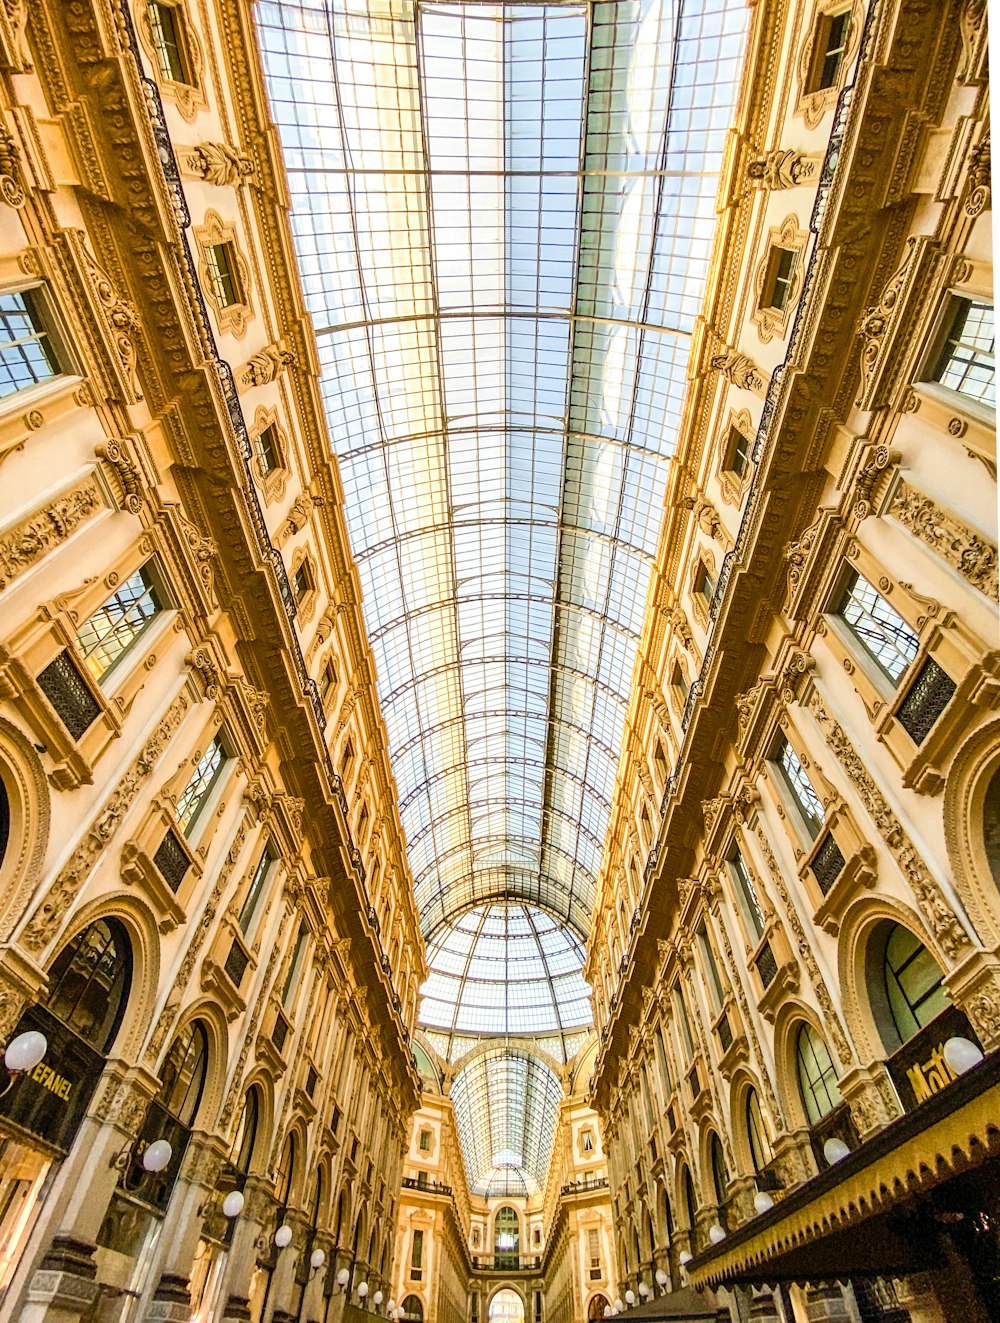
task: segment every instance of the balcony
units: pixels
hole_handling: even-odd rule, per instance
[[[454,1188],[445,1183],[428,1178],[420,1177],[416,1178],[404,1177],[401,1182],[402,1188],[447,1196],[452,1196]]]
[[[590,1178],[561,1186],[560,1197],[566,1197],[586,1193],[600,1189],[608,1189],[608,1180],[604,1177]]]

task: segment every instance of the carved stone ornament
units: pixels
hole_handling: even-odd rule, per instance
[[[226,143],[210,142],[206,141],[194,148],[185,158],[185,166],[194,174],[210,184],[221,186],[237,186],[255,173],[255,165],[251,157]]]
[[[846,733],[826,709],[818,693],[814,690],[808,704],[829,746],[852,783],[862,803],[896,861],[901,873],[909,885],[941,950],[949,962],[953,962],[971,946],[971,941],[952,906],[944,896],[936,881]]]
[[[893,450],[886,446],[876,446],[871,451],[866,461],[860,469],[854,483],[853,495],[854,499],[853,516],[856,520],[861,521],[869,517],[878,502],[878,493],[886,490],[880,485],[886,481],[889,469],[900,461],[900,452]]]
[[[282,340],[266,346],[251,357],[238,374],[240,384],[248,388],[271,383],[286,368],[295,366],[297,362],[296,354]]]
[[[866,407],[888,339],[888,334],[898,313],[901,297],[906,286],[917,247],[915,237],[910,237],[907,241],[906,251],[902,261],[883,289],[878,304],[866,309],[858,324],[858,333],[864,341],[860,359],[861,387],[857,403],[862,407]]]
[[[13,135],[0,124],[0,198],[5,204],[14,208],[23,207],[26,196],[21,181],[21,173],[19,159],[19,150]]]
[[[788,598],[792,598],[797,588],[820,528],[821,519],[818,519],[804,530],[799,539],[789,541],[783,549],[783,556],[788,566],[787,574]]]
[[[991,206],[991,159],[990,136],[988,132],[969,155],[969,170],[968,174],[970,190],[965,206],[966,213],[971,217],[976,217]]]
[[[754,281],[754,307],[750,319],[756,327],[761,341],[766,344],[775,337],[784,335],[802,290],[805,268],[802,258],[808,234],[799,224],[798,217],[792,214],[785,217],[779,226],[770,229],[766,248],[755,270]],[[795,253],[785,299],[781,307],[770,306],[770,291],[765,288],[772,262],[779,248]]]
[[[955,515],[939,506],[929,497],[921,493],[904,480],[899,483],[890,503],[888,513],[992,601],[997,602],[999,590],[997,548],[958,519]]]
[[[815,182],[823,159],[819,153],[804,153],[791,149],[776,149],[769,152],[763,157],[751,161],[747,168],[747,175],[754,185],[771,190],[783,190]]]
[[[731,385],[762,395],[766,392],[766,382],[761,372],[749,357],[727,346],[723,346],[710,360],[710,367],[721,374]]]
[[[226,221],[212,208],[205,213],[204,223],[194,230],[199,256],[199,272],[201,287],[207,300],[213,308],[220,331],[230,333],[238,338],[244,335],[248,322],[253,316],[250,294],[251,285],[250,268],[238,245],[235,225]],[[211,279],[211,266],[209,250],[225,244],[233,271],[232,303],[220,301],[216,280]]]
[[[133,303],[121,296],[112,279],[85,247],[83,233],[79,232],[78,250],[87,275],[111,336],[131,402],[137,402],[143,398],[136,374],[136,353],[135,340],[141,325],[140,317]]]
[[[140,514],[143,502],[140,471],[129,455],[124,445],[117,439],[110,438],[96,448],[96,454],[110,464],[119,479],[123,493],[123,508],[133,514]]]
[[[105,505],[97,478],[92,473],[82,484],[58,497],[49,505],[20,520],[0,535],[0,592],[44,556],[69,537]]]
[[[47,945],[82,886],[118,829],[143,785],[147,781],[189,707],[189,699],[183,692],[175,700],[143,747],[135,761],[121,780],[56,878],[18,939],[23,948],[34,955]]]
[[[974,84],[985,78],[987,59],[987,0],[964,0],[959,11],[959,28],[962,44],[962,54],[955,78],[961,83]]]

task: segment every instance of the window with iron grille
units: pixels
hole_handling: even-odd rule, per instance
[[[133,645],[163,608],[163,600],[151,561],[133,573],[78,629],[78,642],[89,672],[99,682]]]
[[[161,76],[168,80],[186,84],[190,82],[186,44],[183,28],[183,16],[176,6],[156,0],[150,0],[148,10],[151,33]]]
[[[995,365],[994,310],[990,303],[960,298],[953,301],[946,340],[933,372],[933,380],[969,398],[995,408]]]
[[[177,892],[190,866],[190,861],[187,854],[173,830],[168,830],[155,853],[153,861],[170,889]]]
[[[759,939],[764,931],[765,919],[753,879],[739,849],[735,849],[728,860],[737,881],[743,912],[754,936]]]
[[[778,967],[773,951],[769,943],[765,943],[758,954],[756,961],[756,966],[764,990],[768,987],[777,975]]]
[[[815,838],[823,822],[824,816],[823,808],[798,755],[785,737],[780,736],[772,756],[786,786],[800,811],[810,838]]]
[[[919,639],[889,602],[860,574],[852,572],[845,584],[837,611],[856,639],[890,680],[895,685],[918,653]]]
[[[602,1274],[600,1262],[600,1251],[599,1230],[595,1228],[588,1228],[588,1254],[591,1280],[599,1280]]]
[[[38,685],[73,739],[78,741],[100,714],[101,709],[88,687],[69,651],[65,650],[56,656],[37,677]]]
[[[178,823],[186,837],[190,834],[214,787],[217,783],[227,759],[224,739],[220,731],[213,739],[201,757],[190,780],[178,800],[176,814]]]
[[[817,850],[812,862],[812,871],[823,894],[828,894],[845,866],[845,858],[831,832],[824,840]]]
[[[234,940],[232,944],[224,966],[225,972],[238,991],[249,962],[249,957],[238,941]]]
[[[943,712],[956,690],[956,684],[933,658],[927,658],[898,709],[897,714],[899,722],[917,745],[921,744]]]
[[[836,87],[839,82],[842,65],[846,52],[850,26],[850,8],[837,13],[821,15],[817,21],[814,37],[813,55],[807,89],[811,93]]]
[[[42,294],[35,289],[0,293],[0,399],[53,379],[65,371],[47,328]]]
[[[243,303],[245,299],[238,273],[235,249],[230,241],[205,246],[205,273],[212,294],[218,306],[224,308]]]
[[[249,890],[241,908],[238,921],[241,932],[246,936],[251,932],[265,888],[266,881],[276,858],[269,845],[263,852],[257,866]]]

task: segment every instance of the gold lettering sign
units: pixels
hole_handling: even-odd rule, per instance
[[[944,1088],[957,1078],[944,1057],[943,1044],[935,1047],[926,1061],[914,1064],[907,1072],[907,1077],[913,1090],[916,1104],[920,1104]]]
[[[42,1061],[31,1071],[31,1078],[64,1101],[69,1101],[73,1087],[72,1082],[58,1074]]]

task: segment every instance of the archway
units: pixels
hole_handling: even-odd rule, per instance
[[[605,1311],[610,1308],[608,1300],[602,1295],[598,1294],[593,1297],[589,1303],[587,1316],[589,1323],[596,1323],[597,1320],[603,1320],[605,1316]]]
[[[411,1294],[406,1297],[402,1304],[402,1317],[403,1323],[423,1323],[423,1307],[419,1298],[415,1295]]]
[[[489,1309],[489,1317],[490,1323],[524,1323],[524,1304],[519,1294],[511,1288],[501,1288],[491,1299]]]

